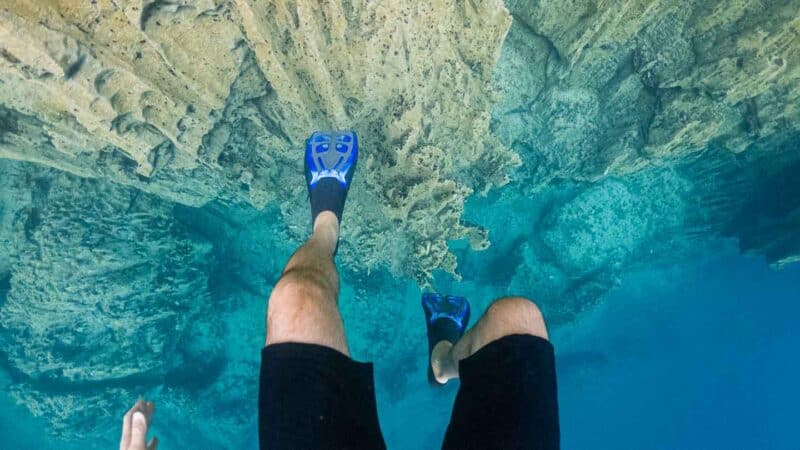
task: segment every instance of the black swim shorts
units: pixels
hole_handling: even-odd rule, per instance
[[[259,400],[259,434],[261,449],[278,450],[318,449],[333,450],[366,450],[386,448],[379,426],[375,396],[372,364],[356,362],[339,352],[326,347],[310,344],[284,343],[270,345],[263,348]],[[559,449],[559,429],[555,367],[553,346],[546,340],[530,335],[511,335],[490,343],[460,363],[460,385],[442,449],[526,449]]]

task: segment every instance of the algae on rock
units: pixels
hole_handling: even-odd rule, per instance
[[[797,0],[768,2],[727,0],[719,2],[659,0],[641,0],[605,3],[595,1],[507,0],[507,5],[515,20],[496,70],[496,84],[502,92],[502,101],[494,111],[496,136],[522,156],[525,166],[522,173],[538,188],[555,178],[596,181],[610,175],[626,175],[650,166],[667,165],[705,150],[710,145],[722,146],[733,152],[741,152],[761,140],[800,128],[800,20]]]
[[[35,414],[46,416],[56,433],[76,436],[105,427],[138,388],[156,386],[166,378],[174,378],[187,371],[205,371],[219,359],[220,325],[209,298],[209,268],[214,262],[211,243],[195,237],[173,217],[171,204],[149,194],[99,180],[80,178],[61,172],[12,161],[1,161],[0,166],[0,227],[1,259],[8,259],[7,288],[0,314],[4,360],[16,379],[12,394]]]
[[[572,320],[618,281],[623,273],[645,262],[675,260],[698,240],[735,236],[743,250],[765,254],[776,265],[797,259],[796,219],[791,208],[777,208],[768,218],[753,205],[765,203],[772,175],[784,180],[799,155],[795,136],[800,125],[800,20],[797,1],[704,1],[638,0],[623,2],[528,0],[507,0],[506,4],[514,19],[493,77],[501,99],[493,111],[492,131],[500,140],[521,156],[523,164],[502,199],[524,191],[527,198],[558,198],[545,213],[530,218],[527,230],[514,230],[502,245],[518,240],[522,259],[510,283],[515,292],[537,298],[558,322]],[[482,210],[482,215],[501,214],[511,206],[503,202],[501,207]],[[499,228],[495,221],[482,223],[492,230]]]

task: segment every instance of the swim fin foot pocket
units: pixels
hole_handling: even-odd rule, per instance
[[[436,293],[423,293],[422,298],[422,305],[425,315],[427,330],[429,351],[428,364],[428,378],[431,385],[442,386],[435,378],[430,361],[432,351],[437,342],[446,341],[455,344],[463,335],[468,325],[470,316],[470,306],[468,301],[465,297],[449,295],[442,296]]]
[[[312,211],[312,227],[317,216],[323,211],[333,211],[341,223],[344,205],[355,170],[358,156],[358,140],[355,131],[316,131],[306,140],[305,161],[305,174]]]

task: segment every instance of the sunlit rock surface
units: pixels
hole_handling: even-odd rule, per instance
[[[82,176],[100,177],[132,186],[187,205],[200,206],[213,199],[245,200],[257,208],[276,203],[289,226],[308,221],[296,208],[303,196],[300,150],[311,129],[350,126],[359,132],[363,149],[360,174],[350,204],[369,213],[351,218],[348,235],[360,243],[354,255],[346,254],[344,260],[364,270],[383,266],[426,282],[432,269],[444,267],[452,273],[457,263],[446,247],[446,240],[464,238],[477,232],[459,223],[465,197],[476,190],[481,192],[506,182],[508,169],[519,164],[518,157],[488,133],[491,105],[490,78],[511,18],[500,0],[473,2],[252,2],[243,0],[186,2],[7,2],[0,11],[0,65],[2,120],[7,124],[0,156],[48,165]],[[404,252],[388,253],[381,250],[388,241]]]
[[[409,376],[424,368],[424,332],[417,304],[420,285],[469,295],[478,313],[494,296],[515,293],[536,298],[553,326],[573,322],[631,269],[667,263],[722,239],[736,239],[742,251],[765,256],[776,268],[800,260],[800,22],[797,1],[650,2],[542,1],[355,1],[39,2],[6,0],[0,4],[0,334],[11,396],[35,415],[45,417],[56,436],[113,442],[119,415],[137,395],[157,396],[163,428],[206,438],[208,448],[231,448],[254,435],[256,382],[265,300],[283,264],[310,229],[301,158],[304,137],[314,128],[353,127],[362,139],[361,161],[347,208],[338,259],[343,277],[342,307],[354,355],[391,362],[377,367],[378,386],[391,402],[407,394]],[[213,426],[196,422],[197,416],[220,409],[237,412],[216,417]]]
[[[745,151],[753,144],[778,134],[796,130],[800,122],[800,59],[798,55],[800,20],[797,1],[730,1],[716,2],[638,1],[616,2],[603,6],[593,1],[570,2],[510,0],[506,2],[514,17],[514,24],[496,72],[497,84],[504,93],[502,104],[496,111],[496,133],[521,153],[534,180],[542,184],[555,177],[594,180],[610,175],[624,175],[652,165],[661,165],[704,150],[712,143],[737,153]]]
[[[495,135],[522,157],[523,165],[503,198],[539,197],[543,210],[530,218],[532,233],[519,230],[520,254],[524,256],[511,287],[547,300],[555,317],[571,318],[614,284],[620,273],[635,263],[658,260],[664,255],[682,254],[697,237],[732,236],[740,238],[743,250],[764,254],[777,265],[797,259],[797,190],[792,170],[798,158],[797,131],[800,127],[800,18],[797,1],[761,2],[705,2],[637,1],[611,3],[510,0],[506,2],[514,20],[493,77],[502,98],[494,110],[492,128]],[[761,210],[767,200],[772,212]],[[498,234],[490,232],[490,239],[494,244]],[[770,199],[778,191],[788,195]]]

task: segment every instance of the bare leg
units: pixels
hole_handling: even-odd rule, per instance
[[[431,356],[431,362],[434,374],[438,382],[444,383],[450,379],[458,377],[458,362],[470,356],[486,345],[505,336],[516,334],[529,334],[547,339],[548,335],[544,319],[538,307],[530,300],[520,297],[506,297],[494,301],[487,310],[483,317],[454,345],[446,341],[441,341],[434,346]]]
[[[289,342],[317,344],[331,348],[349,356],[342,320],[338,308],[339,279],[333,258],[339,235],[339,225],[336,215],[329,211],[324,211],[317,216],[314,225],[314,232],[307,242],[296,251],[287,264],[280,279],[270,295],[267,313],[266,345]]]

